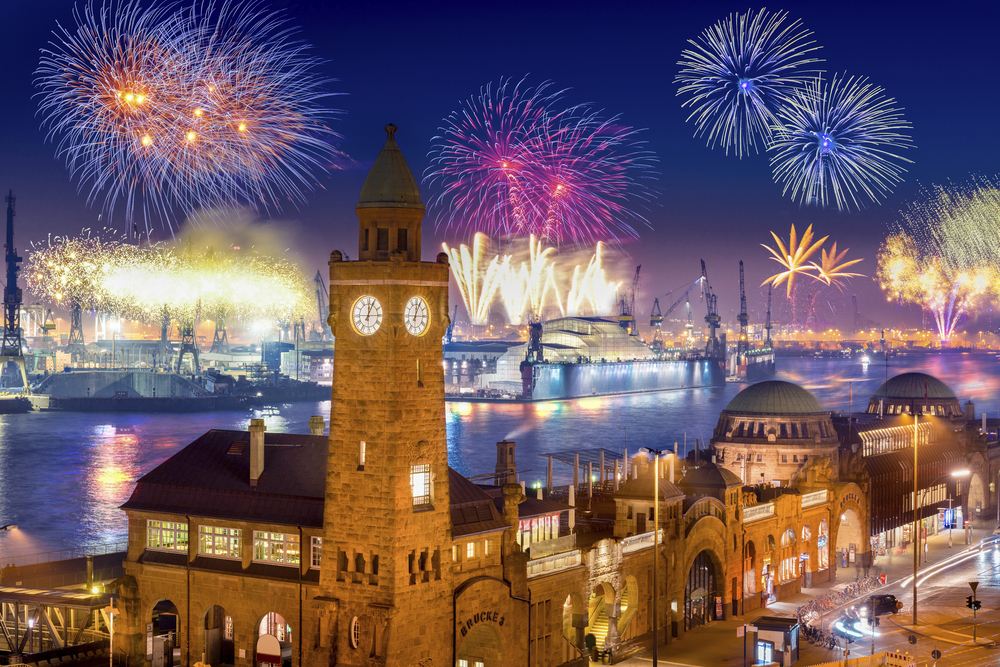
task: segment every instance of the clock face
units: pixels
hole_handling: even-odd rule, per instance
[[[408,302],[406,306],[404,316],[406,328],[411,335],[419,336],[423,334],[427,329],[429,321],[428,308],[423,299],[419,297],[413,297]]]
[[[356,301],[353,310],[352,317],[353,323],[357,331],[363,335],[371,335],[377,331],[382,321],[382,310],[381,305],[375,297],[369,296],[363,296]]]

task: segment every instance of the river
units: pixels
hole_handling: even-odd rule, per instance
[[[246,429],[251,417],[264,417],[269,432],[308,432],[309,417],[318,413],[328,419],[330,402],[284,404],[268,410],[187,414],[142,414],[36,413],[0,416],[0,525],[15,523],[20,530],[0,533],[0,563],[12,556],[124,541],[127,535],[125,514],[117,508],[127,500],[137,479],[208,429]],[[493,472],[498,439],[516,440],[518,466],[528,483],[545,478],[545,461],[539,453],[601,446],[619,452],[626,444],[631,454],[643,446],[671,446],[674,441],[693,447],[696,438],[703,442],[709,439],[720,412],[744,385],[731,384],[720,387],[520,405],[448,403],[446,414],[450,465],[467,476]],[[862,364],[856,359],[779,358],[777,378],[804,385],[830,411],[847,411],[852,389],[854,411],[864,411],[869,397],[887,377],[884,363]],[[890,359],[889,376],[916,369],[938,377],[953,389],[962,403],[971,398],[979,411],[996,417],[1000,398],[1000,363],[991,355],[953,354],[910,354]],[[567,483],[571,474],[569,466],[555,466],[555,483]]]

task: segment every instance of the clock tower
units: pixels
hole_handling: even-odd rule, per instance
[[[346,261],[339,250],[330,254],[330,323],[335,339],[335,348],[319,599],[320,641],[330,652],[330,665],[375,665],[447,664],[451,658],[451,591],[446,580],[451,554],[442,552],[451,541],[442,340],[448,325],[448,262],[443,252],[432,262],[421,262],[421,224],[425,209],[415,180],[394,138],[396,126],[385,127],[388,137],[363,186],[356,210],[360,225],[358,261]]]

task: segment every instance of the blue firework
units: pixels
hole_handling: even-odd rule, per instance
[[[911,126],[903,117],[893,98],[885,96],[883,89],[871,83],[864,77],[835,76],[829,81],[818,75],[797,93],[791,103],[780,107],[773,129],[771,162],[775,182],[783,184],[783,193],[802,203],[825,206],[834,202],[839,210],[860,208],[870,202],[877,202],[890,192],[893,186],[902,181],[903,164],[911,161],[898,155],[898,150],[913,147],[909,133]]]
[[[767,147],[776,110],[791,99],[796,91],[816,73],[806,67],[821,60],[810,55],[819,48],[810,38],[812,34],[797,20],[788,23],[786,12],[769,13],[763,9],[756,13],[733,14],[708,28],[695,40],[688,40],[691,47],[682,52],[675,83],[679,84],[678,95],[684,97],[682,107],[692,109],[687,119],[696,123],[695,136],[706,138],[709,147],[722,146],[727,153],[732,149],[738,157],[757,151],[758,141]]]

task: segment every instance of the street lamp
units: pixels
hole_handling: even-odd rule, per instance
[[[7,524],[9,525],[0,526],[0,532],[17,530],[17,525],[13,524]],[[2,582],[2,559],[0,559],[0,582]]]
[[[658,578],[659,560],[658,545],[659,523],[659,506],[660,500],[658,478],[659,480],[658,464],[659,458],[663,452],[670,451],[666,449],[659,450],[646,447],[638,449],[640,453],[654,455],[654,502],[653,507],[654,517],[653,584],[653,618],[652,622],[653,640],[652,663],[653,667],[658,667],[658,611],[659,601]]]

